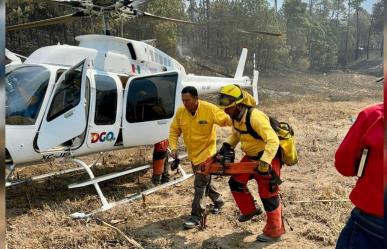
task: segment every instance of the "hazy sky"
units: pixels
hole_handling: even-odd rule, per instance
[[[372,12],[372,8],[373,4],[377,2],[377,0],[367,0],[363,2],[361,6],[365,9],[370,13]],[[284,0],[278,0],[278,9],[280,9]],[[270,4],[274,6],[274,0],[268,0]],[[308,2],[310,1],[304,0],[302,1],[304,2]]]

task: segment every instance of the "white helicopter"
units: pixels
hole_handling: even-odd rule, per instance
[[[65,158],[77,164],[77,168],[52,173],[32,178],[39,179],[53,175],[85,169],[91,179],[68,186],[72,188],[94,185],[102,204],[101,208],[85,213],[73,213],[73,217],[82,218],[134,200],[187,179],[193,175],[188,174],[179,166],[181,177],[175,180],[115,202],[108,202],[97,183],[149,168],[151,166],[147,165],[95,178],[91,169],[101,157],[89,165],[76,158],[89,154],[122,149],[143,145],[153,145],[168,138],[169,126],[176,110],[181,104],[180,92],[184,86],[195,86],[201,94],[217,92],[222,86],[232,83],[248,88],[252,88],[254,96],[258,102],[257,86],[258,78],[258,71],[254,69],[253,80],[243,74],[248,49],[243,49],[234,78],[202,76],[187,74],[183,66],[176,60],[154,47],[143,41],[137,41],[108,35],[108,22],[105,22],[105,35],[84,35],[76,37],[79,46],[57,45],[43,47],[35,51],[22,62],[17,60],[11,52],[7,52],[9,58],[14,62],[6,65],[6,157],[7,179],[16,167],[22,167],[59,158]],[[106,13],[116,12],[120,14],[150,16],[154,18],[176,22],[180,20],[157,16],[137,10],[136,1],[117,1],[112,4],[99,2],[100,6],[90,1],[57,1],[77,8],[76,14],[35,22],[7,27],[7,32],[20,29],[48,25],[79,16],[101,13],[106,21]],[[8,187],[21,182],[7,182]],[[192,23],[187,21],[180,21],[184,23]]]

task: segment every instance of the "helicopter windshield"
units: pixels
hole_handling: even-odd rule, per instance
[[[34,125],[44,98],[49,81],[50,76],[50,72],[47,68],[40,66],[23,66],[25,67],[20,67],[8,73],[5,78],[6,80],[6,124],[11,125]]]

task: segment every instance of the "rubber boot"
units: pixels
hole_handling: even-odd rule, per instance
[[[285,229],[282,217],[282,205],[280,204],[275,210],[266,213],[267,215],[267,221],[262,234],[257,237],[257,241],[264,242],[269,242],[278,241],[283,234],[285,233]]]

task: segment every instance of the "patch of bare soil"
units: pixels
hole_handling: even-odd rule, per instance
[[[276,117],[293,125],[299,149],[299,162],[297,166],[283,168],[282,175],[284,182],[281,186],[283,201],[285,205],[284,214],[293,230],[286,224],[286,233],[281,241],[273,244],[259,243],[255,241],[256,235],[260,233],[265,223],[265,214],[247,223],[237,223],[238,211],[228,188],[228,177],[213,177],[213,181],[226,200],[226,205],[220,215],[209,215],[206,229],[184,230],[181,225],[190,212],[190,206],[194,191],[192,178],[176,186],[154,193],[141,200],[121,206],[97,215],[99,219],[109,222],[146,248],[192,248],[215,249],[249,248],[334,248],[338,236],[353,206],[348,200],[348,196],[355,182],[355,178],[347,178],[338,174],[333,165],[335,151],[359,111],[367,105],[382,101],[382,85],[375,83],[376,77],[338,72],[326,75],[308,74],[292,74],[260,79],[260,109]],[[92,219],[86,220],[74,220],[69,217],[71,213],[79,211],[89,211],[98,207],[100,203],[93,187],[69,190],[66,185],[87,178],[84,173],[73,173],[13,187],[7,189],[7,238],[8,248],[134,248],[126,239],[114,230]],[[112,152],[105,158],[106,166],[96,166],[96,175],[105,174],[124,167],[143,164],[151,160],[152,146]],[[110,201],[117,200],[146,188],[152,172],[148,171],[102,183],[101,187]],[[51,171],[55,169],[73,167],[74,165],[64,162],[49,164],[42,164],[18,170],[15,174],[22,178]],[[230,135],[231,128],[218,128],[218,146]],[[262,206],[258,196],[256,183],[251,181],[248,186],[254,194],[258,204]],[[183,167],[190,173],[190,163],[184,162]],[[242,155],[240,149],[236,149],[238,160]],[[90,163],[95,156],[91,156],[84,159]],[[312,202],[322,200],[338,200],[333,202]],[[213,100],[214,96],[210,95],[205,98]],[[296,201],[312,201],[302,203]]]

